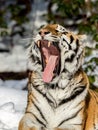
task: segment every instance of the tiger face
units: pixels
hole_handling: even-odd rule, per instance
[[[30,49],[30,57],[32,61],[33,71],[34,71],[38,72],[41,76],[42,80],[46,83],[54,83],[59,82],[60,86],[65,86],[65,80],[63,83],[63,79],[68,79],[69,80],[71,76],[75,74],[82,65],[83,61],[84,49],[79,36],[74,34],[66,29],[60,25],[56,24],[50,24],[46,26],[45,26],[39,30],[39,31],[35,37],[34,36],[33,41]]]

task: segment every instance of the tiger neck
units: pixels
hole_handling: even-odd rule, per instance
[[[78,69],[75,73],[71,73],[66,70],[62,72],[60,75],[60,77],[57,82],[58,82],[57,84],[58,84],[58,87],[64,89],[66,86],[68,86],[69,83],[70,83],[72,80],[77,78],[80,77],[80,74],[82,78],[84,76],[84,71],[82,70],[82,68]],[[87,77],[87,76],[86,76]],[[87,79],[87,78],[86,79]]]
[[[69,81],[66,86],[62,81],[61,84],[61,85],[65,85],[65,87],[58,86],[60,85],[60,82],[50,85],[52,84],[45,84],[42,82],[38,81],[40,80],[37,81],[41,83],[39,83],[36,85],[33,84],[31,80],[31,92],[34,88],[35,90],[33,91],[39,91],[37,92],[43,95],[44,98],[44,96],[48,98],[47,99],[53,104],[53,107],[56,107],[64,102],[66,102],[70,100],[76,96],[78,95],[76,94],[82,93],[82,91],[86,90],[86,93],[87,93],[89,85],[89,83],[88,79],[86,75],[81,68],[80,70],[75,73],[75,74],[70,80],[68,79]],[[66,82],[66,79],[63,80]],[[84,99],[86,95],[86,94],[85,94]]]
[[[48,86],[49,90],[48,88],[48,93],[47,95],[50,99],[52,96],[55,102],[54,103],[55,107],[56,106],[60,105],[65,102],[69,102],[67,101],[71,100],[79,94],[81,94],[84,90],[85,92],[84,99],[88,91],[89,86],[89,82],[87,77],[83,70],[81,69],[77,71],[74,76],[70,79],[65,79],[63,80],[67,83],[63,84],[65,83],[60,81],[57,85],[56,83],[55,87],[49,88]],[[68,81],[68,82],[65,81],[69,80]],[[58,85],[63,85],[61,86]],[[49,96],[50,94],[50,98]],[[66,86],[63,86],[64,85]],[[83,100],[83,97],[82,98]]]

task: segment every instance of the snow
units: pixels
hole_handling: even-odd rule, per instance
[[[4,80],[6,81],[0,80],[0,86],[5,87],[11,88],[18,89],[22,90],[23,89],[27,86],[27,83],[28,79],[26,78],[27,79],[17,80]]]
[[[27,66],[28,68],[27,64],[27,60],[28,58],[26,54],[26,51],[23,46],[19,45],[15,45],[12,49],[12,52],[8,53],[0,53],[0,72],[16,72],[25,71],[28,69]]]
[[[19,90],[13,89],[15,88],[0,87],[0,130],[17,130],[18,126],[18,124],[23,115],[24,111],[25,112],[27,97],[27,91]]]
[[[22,90],[27,86],[28,79],[26,78],[27,79],[17,80],[4,80],[6,81],[0,80],[0,130],[17,130],[18,128],[18,126],[19,122],[23,115],[25,111],[27,100],[27,91]]]

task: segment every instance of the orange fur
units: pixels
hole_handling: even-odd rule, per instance
[[[18,130],[39,130],[35,127],[29,127],[26,123],[28,119],[32,120],[33,118],[29,115],[31,114],[27,114],[23,117],[25,118],[21,118],[23,119],[21,120],[19,125]]]

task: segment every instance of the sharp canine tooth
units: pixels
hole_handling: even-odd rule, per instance
[[[48,60],[45,60],[47,65],[48,61]]]
[[[40,41],[37,41],[37,44],[39,48],[40,46]]]
[[[51,42],[48,42],[48,47],[50,47]]]

